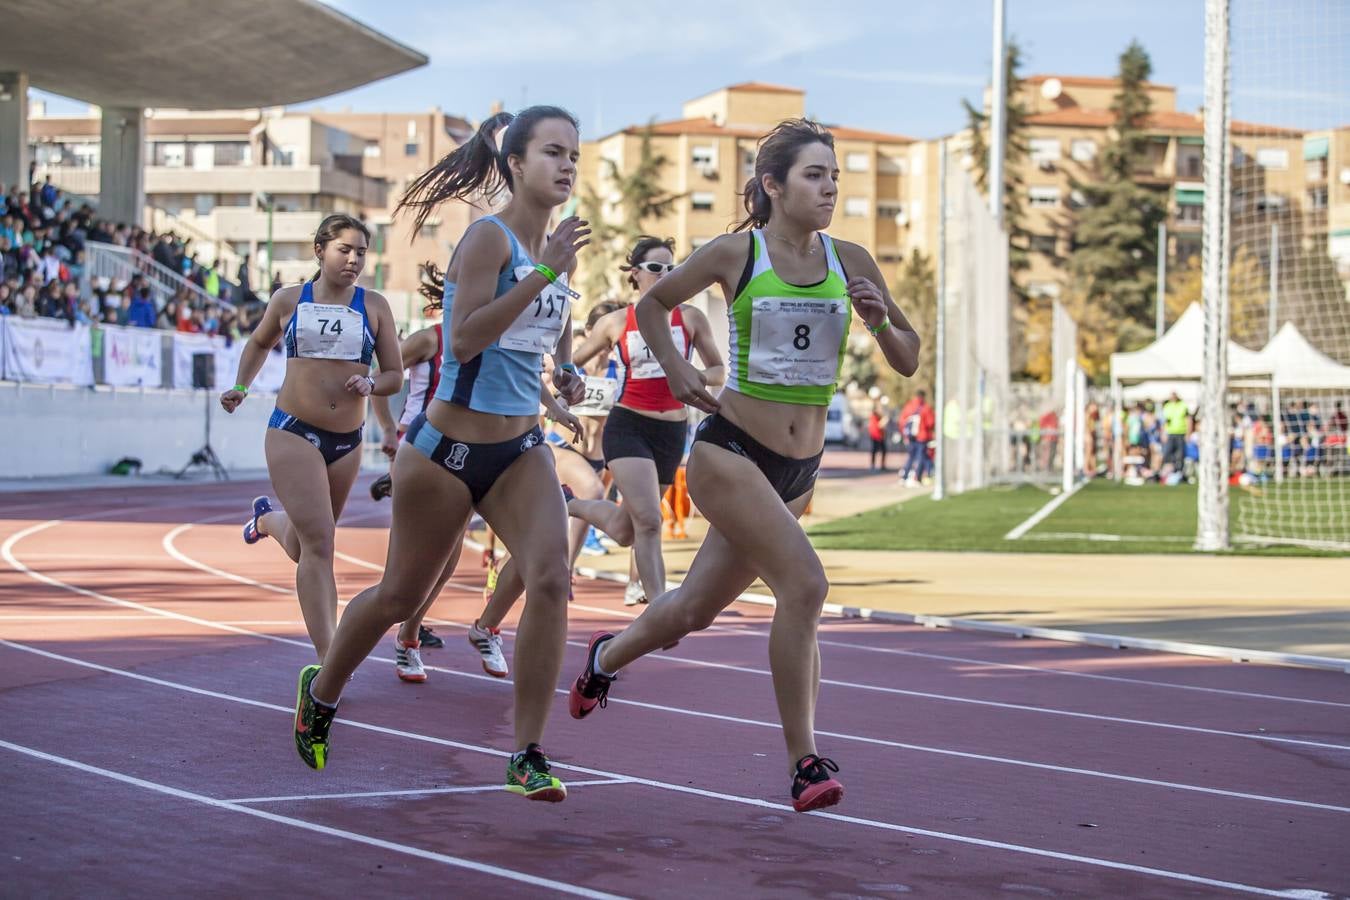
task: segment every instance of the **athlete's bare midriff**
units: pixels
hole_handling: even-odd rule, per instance
[[[783,456],[795,459],[811,457],[820,452],[823,446],[827,407],[791,404],[754,398],[726,388],[719,396],[720,414],[769,449]]]

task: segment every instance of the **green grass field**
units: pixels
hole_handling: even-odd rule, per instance
[[[1027,485],[993,487],[934,501],[925,496],[809,528],[808,533],[817,549],[877,550],[980,551],[1035,553],[1191,553],[1197,524],[1197,490],[1194,485],[1136,487],[1094,480],[1024,536],[1013,542],[1003,537],[1054,497],[1043,487]],[[1296,547],[1235,545],[1234,553],[1252,555],[1336,556],[1345,554]],[[1230,493],[1230,518],[1236,524],[1239,504],[1253,501],[1246,491],[1234,488]]]

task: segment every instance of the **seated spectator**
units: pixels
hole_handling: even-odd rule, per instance
[[[169,330],[177,330],[179,325],[180,316],[178,300],[171,298],[159,312],[156,322],[156,327]]]
[[[13,291],[10,285],[0,282],[0,315],[9,315],[13,313],[12,299]]]
[[[128,308],[128,324],[137,327],[154,328],[156,323],[156,310],[148,287],[140,287]]]

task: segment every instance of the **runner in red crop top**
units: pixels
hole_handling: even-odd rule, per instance
[[[686,446],[688,409],[671,393],[663,370],[650,352],[637,327],[632,305],[602,317],[574,356],[578,365],[617,349],[621,362],[621,387],[605,425],[603,444],[604,457],[624,501],[621,507],[607,501],[573,500],[568,512],[594,525],[622,545],[632,544],[640,584],[630,583],[624,599],[629,606],[665,591],[665,575],[661,552],[661,497],[674,480]],[[706,316],[693,306],[682,306],[672,312],[672,335],[687,360],[696,349],[711,385],[719,385],[725,380],[724,365]],[[639,296],[651,289],[662,276],[674,268],[673,239],[640,236],[621,268]]]

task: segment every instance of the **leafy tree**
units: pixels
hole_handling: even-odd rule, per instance
[[[1163,190],[1136,182],[1137,175],[1151,171],[1147,126],[1152,106],[1144,85],[1151,73],[1150,57],[1138,42],[1134,40],[1120,57],[1119,79],[1121,86],[1110,108],[1115,114],[1114,134],[1098,161],[1099,180],[1073,184],[1085,199],[1076,221],[1070,269],[1073,276],[1072,295],[1094,327],[1100,329],[1101,344],[1088,352],[1089,369],[1100,369],[1113,349],[1128,349],[1151,338],[1156,278],[1157,228],[1167,215],[1166,196]],[[1086,319],[1079,318],[1080,334]]]
[[[602,160],[600,183],[609,187],[608,199],[616,214],[613,220],[606,213],[606,198],[593,186],[588,185],[583,189],[579,206],[581,216],[589,221],[592,232],[591,243],[583,253],[581,291],[588,306],[608,297],[621,296],[624,290],[619,267],[636,238],[672,211],[674,204],[685,195],[666,192],[660,176],[670,160],[654,148],[651,126],[642,132],[636,165],[626,172],[610,159]]]
[[[892,288],[892,296],[920,336],[921,344],[918,369],[913,377],[905,379],[885,364],[884,359],[873,341],[869,347],[877,377],[876,381],[894,401],[901,403],[919,389],[924,389],[930,399],[934,397],[936,373],[936,323],[937,305],[935,268],[931,258],[917,249],[902,264],[898,280]]]

